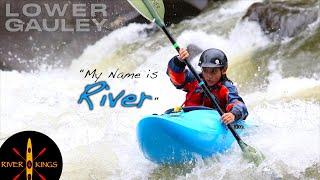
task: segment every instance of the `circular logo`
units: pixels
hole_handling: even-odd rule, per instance
[[[34,131],[24,131],[13,135],[5,141],[2,145],[0,149],[0,175],[1,179],[19,180],[28,179],[26,180],[37,179],[53,179],[55,180],[60,178],[63,166],[62,161],[62,157],[59,149],[53,140],[47,136],[41,133]]]
[[[220,64],[220,62],[217,58],[215,61],[215,64]]]

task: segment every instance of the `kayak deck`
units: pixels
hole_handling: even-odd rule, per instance
[[[200,109],[187,112],[180,112],[161,115],[153,115],[147,116],[140,120],[137,126],[137,136],[140,147],[145,157],[154,162],[160,164],[174,164],[183,163],[194,159],[198,155],[204,158],[209,157],[217,153],[221,153],[230,148],[235,139],[225,125],[222,124],[220,120],[220,116],[216,110]],[[237,127],[243,127],[243,121],[237,121]],[[235,130],[240,134],[241,129]]]

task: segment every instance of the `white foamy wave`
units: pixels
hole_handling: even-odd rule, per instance
[[[100,172],[99,177],[105,177],[117,168],[117,159],[112,148],[112,140],[109,139],[103,140],[106,135],[106,130],[109,124],[107,122],[109,115],[102,109],[97,108],[95,111],[89,111],[87,106],[83,104],[79,105],[77,103],[78,98],[86,82],[76,76],[70,76],[69,72],[65,71],[55,71],[36,73],[19,73],[15,71],[5,72],[0,70],[1,82],[1,97],[0,101],[1,117],[1,139],[4,139],[19,131],[30,130],[38,131],[44,133],[53,139],[57,144],[62,153],[64,161],[64,167],[68,167],[61,177],[84,177],[91,173],[95,173]],[[103,156],[108,157],[104,161],[100,161]],[[93,167],[106,167],[102,172],[101,168],[95,168]],[[91,145],[95,145],[94,149]]]
[[[262,0],[258,0],[252,1],[246,0],[248,1],[234,1],[228,2],[222,5],[223,6],[219,9],[219,13],[224,15],[228,15],[235,14],[237,13],[246,11],[251,4],[258,2],[262,2]]]
[[[181,45],[185,46],[189,44],[195,44],[204,49],[213,48],[217,48],[223,50],[227,55],[232,62],[233,57],[238,56],[242,54],[247,54],[259,48],[265,47],[270,44],[270,40],[268,38],[261,30],[257,23],[253,22],[249,22],[247,20],[243,21],[240,21],[230,32],[227,37],[223,37],[219,35],[213,34],[209,34],[205,32],[197,30],[198,31],[189,30],[183,31],[179,37],[178,36],[178,41],[184,43]]]
[[[115,51],[122,46],[128,44],[136,42],[142,40],[147,35],[144,33],[142,33],[142,30],[146,28],[148,25],[144,24],[136,24],[134,23],[124,27],[116,30],[111,33],[98,41],[93,45],[86,48],[82,54],[78,59],[74,60],[71,66],[71,69],[82,67],[90,67],[95,64],[101,61],[107,56]]]
[[[290,77],[288,78],[287,78],[271,81],[266,90],[262,90],[246,95],[245,98],[247,103],[253,105],[257,103],[264,102],[269,102],[280,99],[287,98],[291,98],[295,96],[297,94],[309,89],[314,88],[320,86],[320,81],[315,79],[301,78]]]
[[[88,47],[80,57],[74,61],[70,69],[58,71],[49,69],[36,73],[0,72],[1,80],[1,140],[18,131],[33,129],[49,135],[58,145],[63,155],[64,163],[64,171],[61,179],[80,179],[86,177],[93,179],[119,178],[124,179],[142,179],[147,177],[157,166],[145,159],[136,142],[136,126],[139,120],[145,115],[156,113],[161,114],[164,110],[181,104],[185,98],[185,92],[176,89],[172,84],[166,74],[166,67],[170,58],[177,54],[168,42],[163,45],[166,40],[164,35],[157,33],[144,44],[145,34],[139,34],[147,25],[133,24],[115,31],[93,45]],[[198,163],[192,172],[181,178],[200,179],[236,179],[242,176],[250,178],[255,177],[263,177],[268,168],[274,175],[269,179],[281,178],[286,173],[292,173],[299,178],[299,173],[314,162],[319,162],[319,108],[319,104],[307,101],[281,101],[286,97],[296,97],[295,94],[320,85],[319,80],[296,77],[282,77],[278,62],[270,62],[269,68],[270,74],[266,88],[244,96],[245,101],[248,105],[250,113],[249,120],[259,127],[253,127],[248,136],[243,137],[245,142],[261,150],[267,158],[263,165],[257,168],[243,160],[241,156],[241,151],[236,143],[231,150],[215,158]],[[227,9],[228,4],[223,5],[219,15],[216,10],[209,12],[206,17],[198,17],[182,23],[198,24],[205,23],[211,27],[203,30],[201,25],[195,30],[186,30],[178,37],[178,41],[184,46],[193,43],[204,49],[215,47],[225,51],[232,64],[234,57],[249,54],[257,49],[267,47],[271,43],[256,23],[244,21],[234,22],[240,18],[238,13],[244,11],[251,1],[231,2],[231,9]],[[77,101],[86,84],[92,83],[92,79],[83,79],[83,74],[78,73],[80,69],[89,68],[107,59],[112,54],[118,55],[116,60],[125,61],[121,65],[128,70],[136,73],[140,72],[143,77],[139,79],[108,79],[105,75],[99,80],[107,80],[112,90],[104,91],[91,98],[95,107],[93,111],[89,111],[86,102],[77,105]],[[111,92],[115,94],[124,89],[126,94],[133,93],[137,94],[143,91],[159,100],[147,101],[140,109],[134,108],[123,108],[119,104],[114,108],[108,107],[108,101],[104,107],[98,106],[102,96]],[[228,32],[222,36],[209,29],[217,24],[211,23],[213,16],[219,22],[227,22],[218,25],[227,26]],[[133,43],[142,44],[138,49],[134,49],[131,55],[117,53],[122,47]],[[159,76],[155,79],[145,78],[149,71],[153,72],[157,71]],[[115,71],[115,63],[109,63],[111,70]],[[134,66],[129,66],[127,59],[133,60]]]
[[[298,100],[288,102],[284,102],[280,101],[272,104],[262,104],[253,109],[251,113],[260,126],[260,131],[256,137],[250,137],[250,139],[257,138],[261,146],[270,157],[269,161],[273,163],[277,161],[281,161],[296,170],[302,171],[316,162],[319,162],[320,158],[320,147],[319,143],[320,139],[320,134],[319,130],[320,124],[320,104]]]
[[[268,68],[271,73],[269,74],[268,79],[269,83],[266,89],[262,90],[249,94],[244,98],[249,100],[247,100],[247,102],[252,105],[256,104],[260,102],[269,102],[280,99],[295,97],[298,93],[302,93],[306,90],[320,86],[320,80],[318,79],[307,78],[301,77],[291,77],[283,78],[280,70],[281,64],[278,63],[281,61],[271,61],[269,64]]]
[[[180,176],[178,179],[192,178],[199,179],[239,179],[239,175],[243,179],[250,179],[253,177],[256,179],[301,179],[306,168],[310,167],[315,163],[320,162],[320,134],[319,130],[320,126],[320,113],[320,105],[304,101],[294,101],[290,103],[279,102],[272,105],[262,105],[251,109],[250,114],[251,117],[248,123],[254,125],[249,130],[247,134],[241,137],[246,143],[262,152],[266,158],[257,168],[253,163],[248,163],[243,157],[240,149],[237,143],[234,143],[232,148],[227,152],[206,160],[198,160],[192,171],[184,176]]]

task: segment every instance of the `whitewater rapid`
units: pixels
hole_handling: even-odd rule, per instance
[[[53,139],[61,150],[64,165],[61,179],[143,179],[159,177],[185,179],[240,179],[258,179],[295,178],[304,177],[306,169],[320,163],[320,108],[318,92],[320,84],[318,71],[312,79],[298,75],[294,77],[284,77],[280,70],[282,59],[270,59],[260,66],[256,64],[255,54],[274,44],[254,22],[240,21],[241,16],[250,4],[248,0],[240,2],[229,2],[216,9],[210,10],[191,20],[187,20],[169,28],[183,47],[193,43],[203,49],[214,47],[225,51],[230,61],[230,77],[238,87],[241,94],[249,109],[248,122],[254,126],[243,138],[246,142],[262,151],[266,157],[266,161],[257,168],[241,158],[241,151],[236,144],[227,152],[211,159],[197,161],[190,171],[181,174],[170,168],[162,169],[144,158],[137,144],[135,129],[139,119],[145,115],[155,113],[160,114],[169,108],[181,105],[184,99],[184,93],[174,88],[166,74],[166,66],[169,59],[177,54],[160,31],[149,36],[144,29],[150,25],[131,24],[115,31],[85,49],[81,56],[73,60],[70,68],[52,69],[44,67],[38,71],[30,73],[13,71],[0,71],[1,82],[0,133],[1,144],[12,134],[25,130],[34,130],[44,133]],[[125,108],[118,105],[114,108],[98,105],[103,93],[91,97],[96,107],[91,112],[85,103],[80,104],[76,103],[85,86],[95,82],[90,78],[85,78],[81,70],[95,69],[103,73],[100,80],[107,81],[114,93],[125,89],[127,93],[138,94],[143,91],[159,99],[145,102],[141,108]],[[138,79],[126,79],[108,78],[107,74],[118,69],[123,72],[141,73],[143,77]],[[157,78],[153,79],[144,77],[150,70],[157,73]],[[264,80],[256,87],[254,83],[256,77]],[[191,63],[196,67],[198,56]]]

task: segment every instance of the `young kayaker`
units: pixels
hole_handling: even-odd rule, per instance
[[[223,123],[228,124],[240,119],[245,119],[248,114],[247,108],[242,98],[239,96],[236,88],[231,81],[227,77],[226,73],[228,66],[228,61],[226,56],[224,52],[218,49],[211,48],[211,49],[206,50],[201,54],[200,59],[198,64],[201,68],[202,71],[199,75],[205,82],[207,86],[211,92],[216,98],[220,106],[225,113],[222,115],[222,119]],[[174,56],[168,63],[167,73],[169,76],[171,81],[177,89],[181,89],[187,92],[185,101],[182,106],[204,106],[214,108],[214,107],[210,100],[204,93],[202,89],[196,79],[192,74],[186,67],[185,61],[189,56],[188,50],[181,48],[178,56]]]

